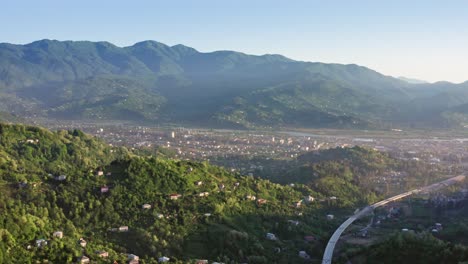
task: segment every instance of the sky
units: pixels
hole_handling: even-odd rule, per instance
[[[395,77],[402,76],[434,82],[444,80],[458,83],[468,80],[468,0],[393,0],[389,1],[371,0],[288,0],[185,0],[139,0],[129,1],[89,0],[70,1],[58,0],[4,0],[0,14],[0,42],[23,44],[42,39],[108,41],[118,46],[128,46],[143,40],[154,40],[170,45],[183,44],[204,52],[219,50],[233,50],[251,54],[281,54],[295,60],[332,63],[359,64]]]

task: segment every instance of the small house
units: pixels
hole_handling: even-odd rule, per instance
[[[329,214],[326,216],[327,220],[333,220],[334,219],[334,215],[330,214]]]
[[[247,195],[246,198],[248,200],[254,200],[252,201],[256,200],[256,197],[252,195]]]
[[[225,187],[225,185],[223,184],[219,184],[218,186],[220,190],[223,190]]]
[[[159,258],[158,257],[158,262],[162,263],[170,261],[170,258],[164,256]]]
[[[201,259],[197,259],[199,260],[196,260],[196,264],[208,264],[209,263],[208,260]]]
[[[207,197],[209,194],[209,192],[202,192],[197,195],[200,197]]]
[[[202,181],[198,181],[196,182],[195,183],[196,186],[200,186],[204,183]]]
[[[86,263],[90,263],[90,258],[86,256],[82,255],[84,256],[79,257],[78,259],[78,263],[82,263],[80,264]]]
[[[63,238],[63,232],[61,231],[56,231],[53,233],[53,237],[60,238],[60,239]]]
[[[160,213],[159,213],[155,216],[159,219],[165,218],[164,217],[164,215]]]
[[[36,247],[40,248],[46,246],[48,244],[47,240],[43,239],[40,239],[36,240]]]
[[[302,206],[302,200],[299,201],[294,203],[294,207],[299,208]]]
[[[104,258],[105,258],[109,257],[109,253],[106,251],[102,250],[100,251],[96,251],[96,253],[99,257]]]
[[[258,205],[262,205],[267,203],[267,200],[265,199],[257,199],[257,203]]]
[[[111,176],[112,174],[113,173],[109,172],[105,175],[107,176]]]
[[[143,204],[142,207],[144,209],[151,209],[152,206],[149,204]]]
[[[266,235],[266,239],[274,241],[277,240],[277,236],[276,238],[275,234],[271,233],[267,233]]]
[[[100,188],[100,192],[102,193],[106,193],[109,192],[109,187],[107,186],[103,186]]]
[[[104,174],[105,173],[101,170],[99,170],[96,172],[96,176],[103,176]]]
[[[130,254],[126,257],[128,257],[128,260],[139,260],[139,256],[132,254]]]
[[[175,200],[179,199],[182,195],[180,194],[170,194],[169,197],[171,200]]]
[[[128,232],[129,228],[128,226],[120,226],[118,229],[119,232]]]
[[[305,197],[304,200],[305,202],[310,203],[314,201],[315,199],[315,198],[309,195],[310,196]]]
[[[86,240],[85,240],[82,238],[80,238],[78,242],[78,244],[82,247],[86,247],[87,243]]]

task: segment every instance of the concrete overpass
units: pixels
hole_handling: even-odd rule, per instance
[[[350,217],[338,227],[329,240],[324,253],[322,261],[322,264],[331,264],[332,262],[334,248],[344,230],[350,226],[354,221],[365,216],[369,214],[376,208],[411,195],[421,193],[428,193],[463,181],[465,179],[465,175],[460,175],[455,177],[421,188],[412,190],[392,197],[386,199],[366,207],[361,210]]]

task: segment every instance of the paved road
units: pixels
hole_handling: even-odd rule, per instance
[[[366,207],[360,211],[356,213],[350,217],[338,227],[331,237],[326,247],[322,260],[322,264],[331,264],[332,262],[334,248],[344,230],[356,220],[369,214],[377,207],[382,206],[386,204],[403,198],[413,194],[422,193],[426,193],[437,190],[462,181],[465,179],[465,175],[460,175],[425,187],[406,192],[386,199]]]

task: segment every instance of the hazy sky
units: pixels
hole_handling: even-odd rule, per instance
[[[354,63],[366,66],[388,75],[409,77],[432,81],[445,80],[456,82],[468,81],[468,1],[458,0],[387,0],[352,1],[314,0],[212,0],[120,1],[94,0],[58,1],[39,0],[4,0],[1,5],[0,18],[1,31],[0,42],[26,43],[45,38],[63,40],[105,40],[120,46],[127,46],[143,40],[155,40],[171,45],[182,43],[204,52],[218,50],[234,50],[252,54],[278,53],[297,60],[342,63]]]

